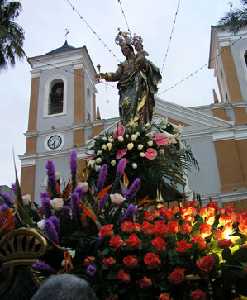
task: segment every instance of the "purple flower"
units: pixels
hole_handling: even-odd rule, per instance
[[[100,199],[99,204],[99,208],[100,210],[103,209],[103,208],[105,205],[108,199],[109,195],[108,193]]]
[[[138,210],[138,207],[136,205],[130,204],[129,205],[126,210],[124,214],[123,219],[132,219],[134,215],[135,215]]]
[[[12,188],[11,188],[14,193],[16,193],[16,183],[12,183]]]
[[[97,268],[96,270],[96,265],[94,264],[90,264],[87,266],[86,273],[90,276],[94,276],[96,272]]]
[[[4,212],[9,208],[7,204],[4,203],[0,205],[0,212]]]
[[[4,192],[0,191],[0,197],[2,197],[6,205],[8,205],[10,207],[12,206],[14,201],[11,195],[12,194],[8,192]]]
[[[97,183],[97,188],[99,192],[103,187],[105,183],[107,176],[108,171],[107,166],[107,164],[103,164],[100,170]]]
[[[59,235],[60,231],[60,220],[55,216],[51,216],[49,219],[53,224],[54,225],[56,230]]]
[[[130,187],[126,192],[125,195],[126,199],[130,200],[133,199],[140,188],[140,182],[141,184],[140,178],[136,178],[132,183]]]
[[[76,150],[72,150],[70,153],[70,167],[72,176],[76,176],[77,168],[77,154]]]
[[[122,158],[118,163],[117,168],[117,175],[118,175],[122,176],[124,173],[126,166],[127,162],[126,158]]]
[[[77,188],[73,191],[78,194],[79,198],[82,199],[85,195],[86,193],[83,188],[78,186],[79,187],[75,187]]]
[[[53,161],[49,160],[46,162],[46,166],[45,166],[47,171],[48,181],[48,185],[51,191],[51,192],[55,192],[56,181],[55,172],[55,166]]]
[[[38,260],[37,262],[32,265],[32,268],[38,271],[51,273],[51,274],[55,273],[55,270],[48,264],[47,264],[44,262]]]
[[[45,229],[44,229],[46,234],[49,238],[52,241],[57,244],[59,243],[59,239],[58,234],[56,230],[55,226],[51,220],[47,219],[45,221]]]
[[[72,217],[76,219],[77,217],[78,219],[79,213],[79,207],[80,201],[79,194],[75,192],[73,193],[72,193],[71,197],[72,213]]]
[[[41,207],[44,214],[46,218],[49,218],[51,214],[51,209],[50,198],[47,192],[45,192],[40,194],[41,203]]]

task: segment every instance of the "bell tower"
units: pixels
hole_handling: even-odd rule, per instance
[[[98,131],[102,129],[101,122],[96,120],[95,85],[95,78],[96,72],[87,50],[86,46],[76,48],[71,46],[65,41],[64,45],[43,55],[32,57],[28,59],[31,69],[31,91],[28,126],[26,133],[26,150],[25,154],[20,156],[21,162],[21,181],[23,193],[27,193],[31,194],[33,200],[38,201],[40,192],[44,191],[46,183],[45,163],[48,159],[52,159],[55,163],[56,169],[61,176],[60,181],[63,186],[67,182],[69,174],[69,164],[68,159],[70,150],[77,146],[79,155],[88,139],[92,138]]]

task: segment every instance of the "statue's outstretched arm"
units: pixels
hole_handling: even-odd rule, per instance
[[[119,81],[121,77],[122,73],[122,67],[123,66],[119,65],[117,70],[114,74],[114,72],[103,73],[99,74],[101,75],[99,76],[107,81],[116,82],[114,81]]]

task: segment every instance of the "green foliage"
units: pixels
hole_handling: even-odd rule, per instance
[[[23,49],[24,33],[23,29],[14,21],[18,17],[21,10],[21,2],[12,2],[5,0],[0,0],[0,70],[6,67],[8,63],[15,66],[16,61],[16,57],[20,59],[25,57],[25,53]]]
[[[245,0],[241,0],[242,7],[231,11],[227,13],[226,14],[224,17],[222,17],[218,23],[218,25],[225,26],[229,28],[229,30],[230,30],[236,33],[238,31],[243,27],[247,25],[247,1]]]

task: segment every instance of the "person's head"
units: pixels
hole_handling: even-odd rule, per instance
[[[31,300],[45,300],[49,299],[56,300],[95,300],[97,299],[94,293],[86,281],[75,276],[70,274],[63,274],[61,275],[56,275],[52,276],[44,282],[32,298]]]
[[[134,54],[134,50],[132,46],[127,44],[126,45],[122,45],[121,48],[121,50],[124,56],[127,58],[133,55]]]

